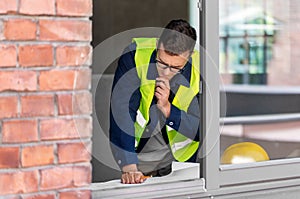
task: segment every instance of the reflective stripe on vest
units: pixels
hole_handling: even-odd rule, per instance
[[[153,100],[155,89],[155,80],[148,80],[147,77],[148,68],[150,63],[151,56],[153,52],[156,48],[156,38],[136,38],[132,41],[136,43],[135,63],[138,75],[141,81],[140,89],[141,97],[140,105],[138,110],[135,124],[135,128],[136,146],[138,145],[147,124],[149,120],[149,112],[152,100]],[[190,88],[181,85],[176,93],[174,98],[172,104],[181,110],[187,112],[189,106],[194,97],[198,94],[199,90],[200,77],[199,64],[199,60],[200,60],[198,52],[194,52],[192,56],[192,72],[190,80]],[[166,128],[170,146],[174,157],[178,161],[183,162],[189,159],[197,150],[199,146],[199,142],[193,140],[181,134],[167,125]]]

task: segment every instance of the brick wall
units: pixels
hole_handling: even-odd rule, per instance
[[[299,38],[300,28],[299,24],[300,14],[300,1],[294,0],[290,0],[278,3],[277,1],[274,7],[274,13],[277,13],[276,16],[283,24],[283,28],[282,29],[277,36],[276,41],[273,48],[274,52],[273,59],[268,65],[268,73],[269,71],[268,81],[270,85],[285,86],[299,86],[300,84],[299,74],[300,70],[299,64],[300,58],[300,42]]]
[[[300,18],[300,0],[288,0],[284,1],[270,0],[264,0],[266,4],[266,14],[276,19],[276,20],[280,26],[276,33],[274,45],[272,47],[272,59],[268,62],[267,67],[267,85],[274,86],[300,86],[300,80],[299,76],[300,70],[299,64],[300,60],[300,42],[299,38],[300,28],[299,22]],[[233,75],[226,73],[228,74],[221,74],[221,78],[224,84],[233,84]],[[243,0],[251,5],[252,4],[262,5],[264,1],[251,1]],[[230,6],[234,6],[237,2],[232,1]],[[251,7],[255,9],[255,6]],[[222,0],[225,2],[227,0]]]
[[[92,14],[92,0],[0,0],[0,136],[0,198],[37,199],[78,199],[91,197],[89,186],[91,182],[91,167],[90,160],[92,120],[91,122],[92,101],[90,91],[91,75],[91,22],[89,18]]]

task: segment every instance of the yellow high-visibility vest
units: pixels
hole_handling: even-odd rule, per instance
[[[136,44],[135,62],[136,66],[137,74],[141,81],[140,89],[141,97],[139,108],[137,114],[135,125],[135,131],[136,147],[137,147],[144,131],[149,120],[149,112],[152,100],[154,95],[155,89],[155,80],[151,80],[147,79],[147,73],[150,61],[151,56],[153,52],[156,48],[156,38],[134,38],[133,40]],[[186,87],[181,85],[176,93],[172,103],[175,106],[179,109],[187,112],[189,106],[195,96],[199,93],[200,75],[199,65],[200,58],[199,52],[195,51],[192,56],[192,66],[190,82],[190,87]],[[166,124],[167,135],[169,140],[170,147],[173,155],[176,160],[182,162],[187,161],[197,150],[199,146],[199,142],[191,139],[178,132]]]

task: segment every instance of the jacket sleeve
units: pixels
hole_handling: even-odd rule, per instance
[[[181,110],[180,109],[173,105],[171,105],[171,110],[169,118],[166,119],[166,124],[180,133],[191,139],[196,140],[194,141],[199,141],[199,137],[200,119],[199,97],[199,94],[197,94],[193,99],[187,111],[188,112]]]
[[[137,75],[134,59],[135,50],[135,46],[132,45],[126,48],[123,54],[120,58],[118,62],[118,66],[115,73],[111,96],[110,113],[110,127],[109,131],[110,135],[110,142],[114,158],[121,169],[125,165],[138,163],[137,155],[135,152],[134,121],[135,123],[136,112],[139,106],[140,99],[140,95],[139,90],[140,81]]]

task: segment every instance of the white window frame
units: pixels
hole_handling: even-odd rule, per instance
[[[201,100],[200,100],[202,112],[201,123],[202,124],[201,128],[202,144],[200,152],[202,159],[200,166],[201,166],[201,177],[205,179],[205,186],[207,190],[219,189],[219,169],[220,145],[219,140],[220,136],[219,129],[220,104],[219,83],[219,27],[218,8],[219,0],[200,0],[201,7],[200,10],[200,47],[201,45],[200,53],[201,69],[200,69],[203,82]]]
[[[210,66],[211,62],[209,59],[214,60],[215,64],[219,66],[219,0],[202,0],[202,10],[200,13],[200,27],[202,27],[201,43],[206,50],[206,55],[201,57],[201,73],[205,81],[203,91],[203,119],[203,130],[205,141],[203,149],[203,153],[207,153],[208,150],[210,150],[209,154],[203,159],[201,172],[206,182],[205,186],[208,192],[216,190],[227,189],[231,186],[233,188],[230,192],[234,192],[234,187],[242,186],[243,184],[244,189],[240,188],[239,191],[244,190],[250,190],[269,189],[281,187],[298,186],[300,185],[300,158],[274,160],[240,165],[220,165],[219,157],[220,153],[220,142],[215,140],[220,137],[219,127],[220,115],[218,111],[220,107],[219,84],[219,72]],[[267,181],[270,185],[266,186],[260,186],[260,183],[263,183]],[[211,111],[215,111],[216,114],[211,114]],[[211,58],[207,58],[207,53]]]

